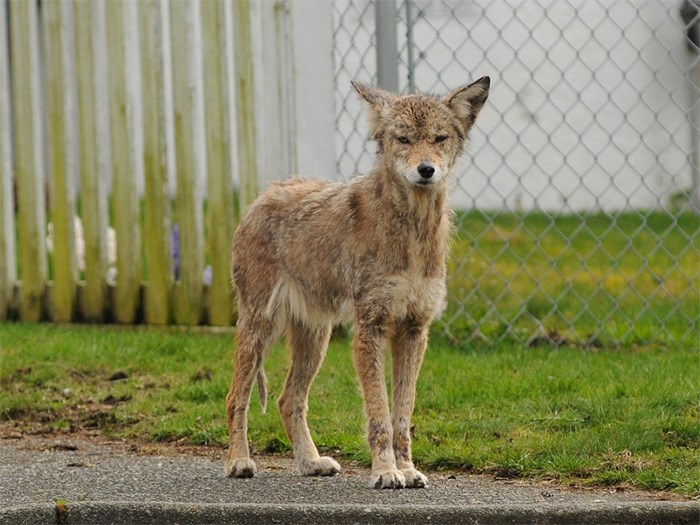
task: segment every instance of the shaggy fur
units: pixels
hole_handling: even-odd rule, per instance
[[[354,320],[353,352],[368,421],[367,439],[372,453],[372,486],[376,488],[426,487],[428,479],[414,467],[411,455],[411,423],[417,378],[427,344],[429,324],[444,309],[446,260],[451,223],[448,196],[452,168],[462,151],[468,133],[488,96],[490,78],[484,77],[441,98],[421,94],[398,96],[354,81],[355,90],[368,102],[370,133],[378,145],[377,163],[371,173],[340,184],[297,178],[273,185],[252,204],[233,240],[233,277],[239,300],[235,373],[227,400],[227,416],[230,439],[225,470],[232,477],[252,477],[257,469],[250,458],[247,439],[247,411],[253,384],[257,377],[263,403],[266,395],[262,365],[267,348],[285,332],[293,360],[278,405],[301,475],[332,475],[340,472],[340,465],[330,457],[320,457],[309,432],[306,419],[309,388],[323,360],[333,325]],[[385,346],[391,347],[393,382],[393,412],[390,408],[384,378]]]

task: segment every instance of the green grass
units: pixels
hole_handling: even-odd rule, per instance
[[[414,455],[420,467],[428,471],[452,469],[528,478],[546,478],[579,485],[620,485],[675,492],[688,497],[700,495],[700,354],[696,345],[674,343],[601,348],[532,347],[510,342],[495,347],[458,347],[434,337],[420,377],[414,423]],[[22,432],[98,430],[109,435],[160,441],[183,440],[193,444],[222,446],[227,441],[223,403],[231,376],[232,334],[187,333],[171,330],[35,325],[7,323],[0,326],[0,428]],[[335,340],[311,393],[309,421],[317,446],[368,465],[370,458],[364,438],[364,416],[347,340]],[[262,415],[255,399],[251,405],[250,440],[257,451],[290,453],[290,447],[273,402],[267,415]],[[280,344],[272,349],[266,363],[272,396],[279,394],[288,362],[288,354]]]
[[[453,242],[448,274],[449,307],[441,322],[456,339],[468,340],[477,334],[493,342],[508,340],[525,341],[534,337],[555,334],[557,338],[579,343],[608,344],[613,342],[624,344],[674,341],[696,343],[700,322],[700,217],[694,213],[634,212],[612,215],[602,213],[574,215],[491,213],[474,211],[459,213],[456,218],[457,234]]]

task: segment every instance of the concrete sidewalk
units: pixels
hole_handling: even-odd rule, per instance
[[[223,451],[215,451],[213,457],[192,456],[142,455],[122,443],[109,443],[102,440],[22,438],[0,440],[0,523],[141,524],[247,523],[256,524],[279,523],[448,523],[681,523],[700,524],[700,502],[663,501],[651,493],[608,490],[582,491],[537,484],[494,480],[490,477],[431,475],[428,489],[381,491],[368,488],[368,471],[345,464],[343,474],[332,478],[304,478],[297,475],[292,460],[267,456],[255,458],[261,471],[255,478],[242,480],[227,479],[223,473]]]

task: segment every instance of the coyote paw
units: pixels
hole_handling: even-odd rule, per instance
[[[254,461],[249,458],[234,458],[232,459],[227,459],[225,466],[225,472],[228,477],[241,478],[251,478],[256,474],[257,470]]]
[[[426,476],[414,468],[401,469],[406,481],[405,488],[426,488],[428,485],[428,480]]]
[[[403,489],[406,485],[406,480],[403,473],[397,469],[389,469],[391,470],[381,471],[373,473],[371,480],[371,487],[378,489]]]
[[[332,476],[339,473],[341,471],[341,467],[336,461],[329,457],[321,457],[316,460],[305,461],[299,466],[300,471],[303,476]]]

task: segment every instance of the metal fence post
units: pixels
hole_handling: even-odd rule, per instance
[[[415,60],[414,56],[413,27],[413,23],[412,0],[405,0],[406,22],[406,37],[408,80],[408,89],[409,93],[413,93],[416,91],[415,78]]]
[[[397,13],[395,0],[376,0],[375,6],[376,12],[376,43],[377,51],[376,55],[377,65],[377,78],[378,86],[389,91],[398,92],[399,88],[398,71],[399,58],[397,44],[397,34],[396,30],[397,22]]]
[[[692,160],[691,164],[692,170],[692,182],[690,200],[691,208],[700,213],[700,91],[700,63],[697,57],[689,72],[690,81],[689,86],[692,93],[692,104],[689,113],[689,117],[691,122],[690,129],[692,154],[691,152]]]
[[[687,72],[688,87],[690,92],[690,107],[688,113],[688,117],[690,125],[691,144],[690,161],[692,173],[691,179],[690,200],[691,208],[700,213],[700,77],[700,67],[699,52],[700,37],[699,33],[700,27],[700,0],[685,0],[681,5],[679,13],[685,25],[686,46],[693,55],[694,59]]]

